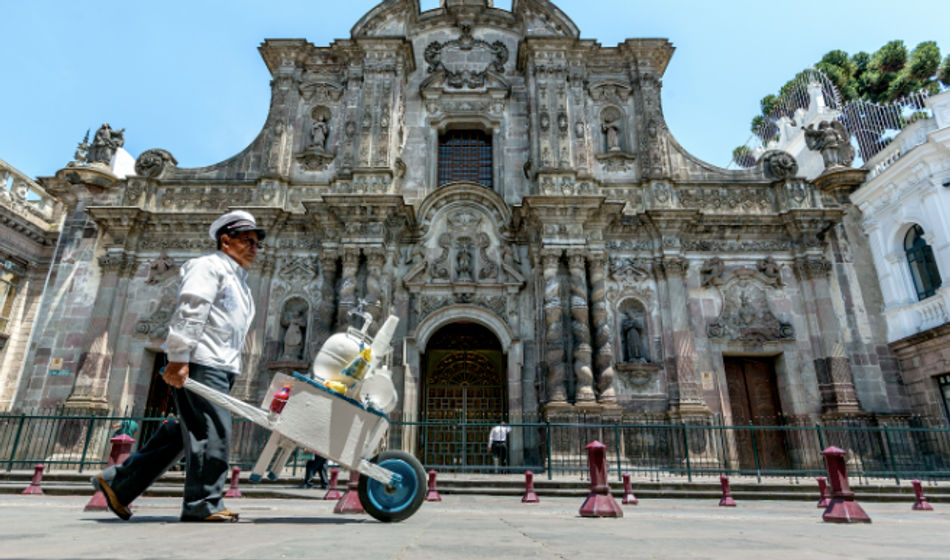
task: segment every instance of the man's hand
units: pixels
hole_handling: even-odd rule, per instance
[[[170,385],[177,388],[182,388],[189,375],[189,367],[188,363],[178,362],[170,362],[166,367],[162,377],[165,382]]]

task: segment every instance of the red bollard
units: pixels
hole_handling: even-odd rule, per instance
[[[914,489],[916,500],[912,507],[912,510],[923,511],[932,511],[933,509],[924,495],[921,482],[915,479],[912,483]]]
[[[870,523],[871,519],[854,499],[854,494],[850,489],[846,471],[846,466],[844,458],[846,452],[838,447],[830,446],[821,453],[825,456],[829,478],[831,485],[831,499],[829,504],[822,516],[823,521],[828,522],[844,523],[865,522]]]
[[[724,475],[721,475],[720,480],[721,481],[722,495],[719,505],[721,507],[736,507],[736,503],[731,495],[730,485],[728,476]]]
[[[333,509],[333,513],[342,514],[347,514],[351,513],[358,514],[365,513],[360,501],[358,493],[358,486],[360,474],[355,470],[350,470],[346,491]]]
[[[436,488],[436,471],[431,469],[428,473],[428,489],[425,497],[425,501],[430,502],[440,502],[442,499]]]
[[[827,492],[827,482],[825,477],[817,477],[817,482],[819,487],[820,497],[819,501],[815,507],[825,509],[830,503],[830,499]]]
[[[590,493],[581,507],[579,512],[582,517],[623,517],[623,512],[611,494],[607,478],[606,446],[597,440],[587,445],[590,480]]]
[[[626,505],[629,504],[638,505],[638,500],[635,496],[632,491],[632,487],[629,473],[623,473],[622,475],[624,490],[624,494],[621,503]]]
[[[535,491],[533,483],[534,473],[529,470],[525,472],[526,482],[526,489],[521,501],[524,503],[538,503],[539,499]]]
[[[229,490],[225,493],[224,497],[231,498],[244,498],[238,487],[239,481],[240,468],[237,466],[233,466],[232,470]]]
[[[21,494],[28,495],[42,495],[43,491],[41,487],[41,481],[43,472],[45,468],[44,464],[36,464],[34,468],[34,473],[30,484],[23,490]]]
[[[323,500],[339,500],[341,496],[340,492],[336,488],[339,474],[339,470],[335,467],[330,469],[330,479],[327,492],[323,498]]]
[[[107,466],[120,465],[127,459],[131,452],[132,446],[136,440],[127,435],[124,434],[110,438],[111,445],[110,454]],[[104,494],[100,491],[96,491],[84,508],[84,511],[104,511],[108,509]]]

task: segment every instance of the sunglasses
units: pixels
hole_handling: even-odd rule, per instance
[[[264,247],[263,242],[249,236],[233,236],[235,237],[228,236],[232,239],[240,241],[250,247],[261,249]]]

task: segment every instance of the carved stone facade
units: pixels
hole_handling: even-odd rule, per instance
[[[904,411],[900,388],[874,355],[876,344],[861,328],[865,309],[847,261],[848,237],[833,234],[846,209],[796,174],[795,160],[783,152],[771,153],[758,167],[733,172],[699,161],[681,148],[665,125],[660,103],[661,80],[674,48],[664,39],[630,39],[613,48],[582,39],[576,25],[547,0],[518,0],[511,11],[493,8],[487,0],[448,0],[421,15],[414,0],[391,0],[374,7],[352,28],[352,36],[322,47],[300,40],[266,40],[260,50],[273,79],[271,108],[262,132],[247,149],[220,164],[181,169],[168,151],[153,149],[140,156],[135,175],[122,179],[76,164],[42,181],[67,202],[69,215],[38,316],[52,319],[37,325],[24,367],[12,380],[17,408],[52,405],[146,407],[181,263],[213,248],[206,235],[206,225],[227,208],[248,208],[268,231],[266,246],[249,278],[259,310],[244,352],[244,370],[234,394],[259,402],[275,369],[306,368],[325,338],[349,325],[351,309],[361,303],[377,319],[392,311],[401,319],[390,361],[405,417],[423,417],[429,409],[425,347],[434,334],[447,325],[479,323],[499,340],[506,409],[490,412],[501,415],[599,414],[608,417],[662,412],[673,418],[731,412],[723,356],[752,355],[771,359],[784,414],[817,417],[826,413]],[[491,185],[461,181],[438,184],[446,131],[475,130],[490,140]],[[52,359],[71,372],[67,383],[48,383]]]

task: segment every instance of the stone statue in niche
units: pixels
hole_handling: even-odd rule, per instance
[[[457,250],[456,259],[456,281],[473,281],[472,262],[472,256],[471,247],[466,244],[460,244]]]
[[[643,321],[641,316],[633,310],[628,310],[625,315],[621,325],[621,329],[623,344],[623,357],[625,363],[644,363],[648,361],[643,342]]]
[[[311,142],[309,147],[312,149],[316,149],[325,151],[326,140],[329,134],[329,127],[325,115],[321,114],[313,123],[311,127]]]
[[[117,130],[113,130],[108,123],[104,123],[96,132],[92,143],[88,151],[86,158],[86,163],[104,163],[108,165],[118,148],[124,146],[124,129]]]
[[[302,359],[305,332],[307,326],[306,305],[298,301],[292,301],[287,304],[281,319],[281,324],[285,327],[282,344],[282,353],[280,359],[282,361],[298,361]]]
[[[807,147],[811,150],[821,152],[825,168],[838,166],[849,167],[854,159],[855,153],[850,143],[850,134],[840,121],[821,121],[816,129],[813,124],[803,128]]]
[[[621,115],[619,110],[611,107],[604,111],[603,116],[602,129],[605,136],[605,146],[607,151],[621,151],[620,140],[620,127]]]

